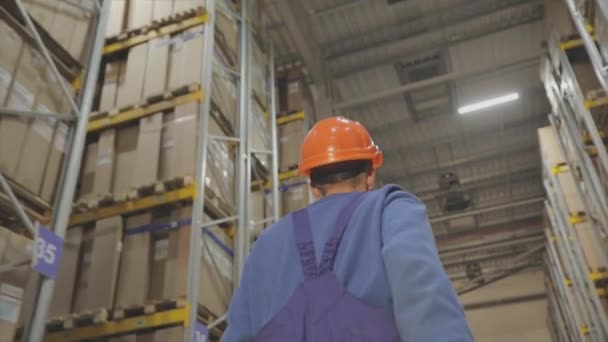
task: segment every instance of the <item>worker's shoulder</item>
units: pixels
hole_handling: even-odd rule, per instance
[[[274,245],[278,242],[287,239],[289,234],[291,234],[291,214],[290,214],[283,217],[262,232],[256,241],[256,245],[264,246],[265,245]]]
[[[404,190],[401,186],[393,184],[388,184],[379,189],[372,192],[371,196],[375,199],[382,202],[384,206],[386,206],[392,203],[398,202],[413,205],[424,205],[415,195]]]

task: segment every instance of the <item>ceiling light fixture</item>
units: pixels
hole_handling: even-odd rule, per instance
[[[461,107],[457,110],[459,114],[466,114],[484,109],[502,104],[514,101],[520,98],[518,93],[512,93],[506,95],[482,101]]]

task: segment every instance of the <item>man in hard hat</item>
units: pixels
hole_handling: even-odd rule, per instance
[[[285,217],[262,234],[253,247],[244,269],[240,286],[234,295],[228,317],[228,327],[221,341],[310,342],[338,341],[351,342],[382,342],[386,341],[431,342],[472,341],[463,310],[439,259],[424,205],[417,198],[395,186],[387,186],[372,192],[377,169],[383,164],[383,156],[367,131],[360,123],[339,116],[319,121],[307,135],[302,145],[299,172],[309,176],[312,193],[319,200],[307,208]]]

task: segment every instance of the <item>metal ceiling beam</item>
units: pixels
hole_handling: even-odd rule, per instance
[[[510,297],[484,301],[476,302],[463,305],[464,310],[472,310],[479,309],[488,308],[505,305],[509,305],[521,303],[527,303],[532,301],[536,301],[543,300],[547,298],[547,292],[540,292],[521,296]]]
[[[516,255],[522,252],[522,248],[527,247],[524,245],[519,245],[521,246],[511,248],[511,249],[477,255],[478,256],[471,256],[469,255],[458,258],[454,258],[449,260],[441,259],[442,264],[446,270],[450,269],[465,267],[469,263],[482,263],[490,261],[494,261],[502,259],[506,259]],[[543,242],[543,239],[541,239],[535,243],[537,244]]]
[[[504,72],[514,68],[538,65],[540,61],[538,55],[531,58],[526,58],[510,62],[506,64],[498,64],[472,70],[450,72],[443,75],[434,77],[420,81],[382,90],[371,94],[336,103],[334,107],[338,110],[344,110],[349,108],[353,108],[384,99],[400,95],[424,88],[444,83],[482,75],[495,72]]]
[[[365,33],[343,37],[322,44],[322,50],[327,52],[323,56],[329,60],[335,59],[376,47],[378,47],[429,33],[428,28],[435,28],[434,33],[441,28],[451,26],[490,14],[503,9],[529,2],[529,0],[488,1],[484,0],[467,0],[458,5],[443,5],[439,3],[434,5],[439,8],[430,13],[412,19],[408,18],[400,18],[392,22],[386,22],[384,26]],[[348,1],[352,6],[361,1]]]
[[[475,253],[489,249],[508,247],[519,244],[534,242],[541,242],[545,237],[542,231],[540,230],[534,233],[523,236],[511,237],[489,241],[485,241],[482,243],[476,243],[471,245],[455,247],[439,250],[439,254],[440,258],[450,258],[464,254]]]
[[[530,263],[521,261],[527,259],[534,257],[538,253],[542,252],[545,248],[545,244],[543,243],[519,255],[512,259],[512,266],[500,274],[489,277],[483,275],[471,280],[464,286],[457,290],[458,295],[462,295],[493,283],[515,274],[531,266]]]
[[[543,196],[539,197],[535,197],[522,200],[508,202],[481,208],[471,210],[459,213],[435,217],[431,217],[429,220],[430,224],[443,222],[447,221],[486,213],[500,210],[507,209],[540,203],[544,203],[545,197]]]
[[[526,218],[506,221],[502,223],[488,225],[477,228],[474,227],[466,230],[460,230],[456,232],[450,232],[442,234],[435,234],[435,238],[440,249],[447,244],[453,244],[457,241],[463,240],[468,241],[471,239],[477,239],[477,240],[486,236],[495,236],[506,233],[515,235],[530,232],[544,232],[543,221],[543,212],[539,210],[539,213],[530,216]]]
[[[426,174],[433,171],[450,169],[458,166],[474,164],[474,163],[491,159],[502,159],[505,154],[507,159],[514,155],[520,155],[523,153],[532,151],[537,152],[538,146],[536,142],[533,143],[519,144],[509,145],[504,148],[499,148],[481,152],[457,159],[451,161],[443,162],[438,165],[424,165],[420,167],[412,169],[413,168],[406,168],[406,172],[409,178],[411,178],[420,175]]]
[[[349,0],[342,2],[335,5],[330,5],[332,6],[317,9],[313,9],[309,11],[310,15],[318,16],[322,16],[326,15],[349,8],[363,4],[371,0]]]
[[[400,62],[412,55],[419,54],[423,51],[430,51],[448,47],[495,33],[507,30],[515,27],[540,21],[542,20],[543,16],[542,4],[537,1],[533,1],[532,5],[520,5],[524,9],[511,14],[512,9],[508,9],[492,13],[486,16],[479,17],[469,20],[468,23],[476,29],[471,32],[458,32],[451,36],[444,33],[449,30],[453,30],[459,26],[467,23],[454,25],[450,27],[445,27],[414,37],[409,37],[386,44],[386,45],[402,43],[410,39],[416,39],[422,42],[420,46],[416,46],[394,53],[381,55],[373,59],[365,58],[359,58],[359,62],[350,64],[347,68],[336,68],[337,59],[327,60],[332,69],[332,74],[336,80],[356,73]],[[496,25],[491,27],[480,27],[478,22],[486,20],[490,16],[498,16],[498,14],[507,18],[496,18]],[[370,51],[379,48],[377,47],[369,48]],[[530,11],[529,15],[523,14]]]

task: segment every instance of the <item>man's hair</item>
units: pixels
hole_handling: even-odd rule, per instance
[[[336,163],[312,169],[310,175],[311,185],[320,189],[323,195],[325,186],[350,181],[355,187],[359,181],[360,183],[360,175],[372,173],[372,162],[369,160],[357,160],[353,161],[349,161]]]

